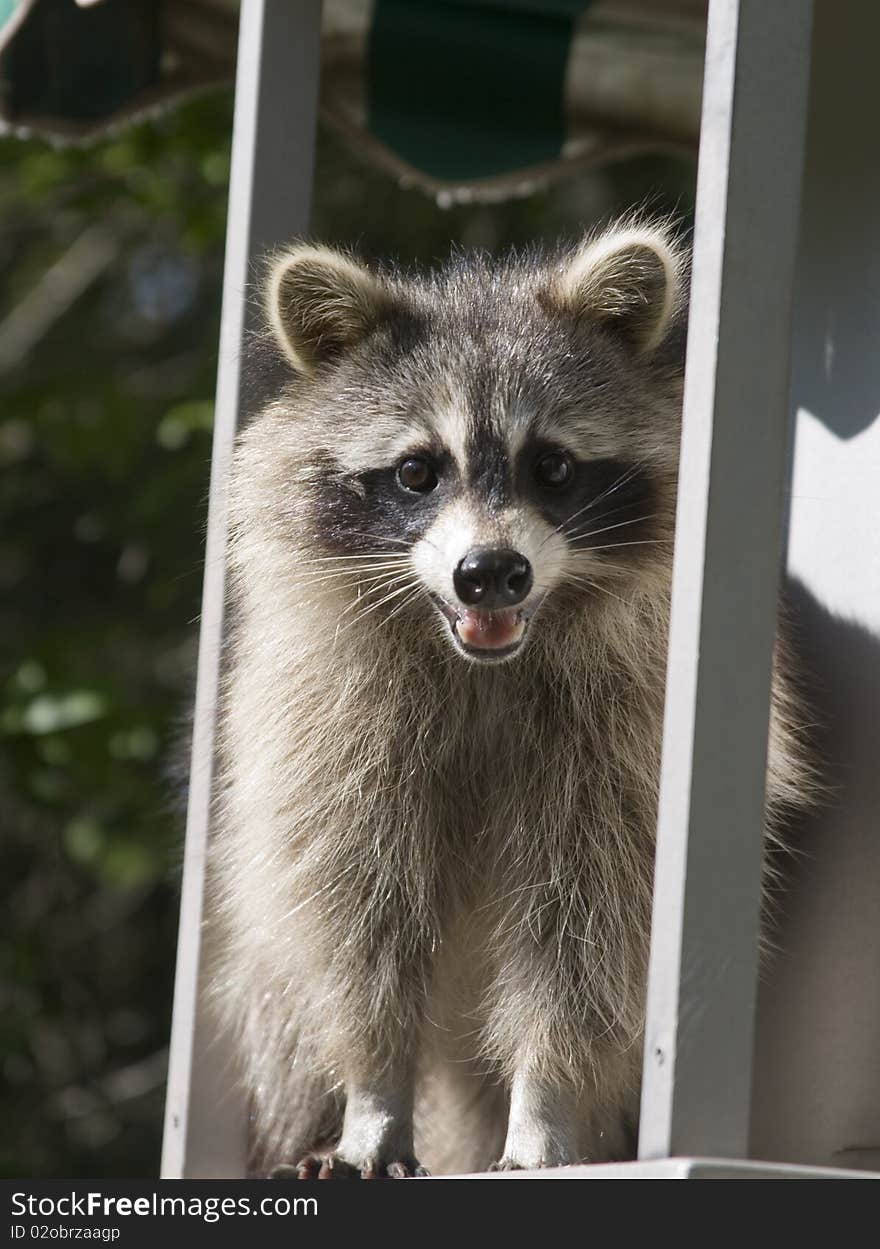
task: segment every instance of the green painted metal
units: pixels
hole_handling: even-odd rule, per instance
[[[160,8],[151,0],[124,0],[80,8],[68,0],[46,0],[27,15],[3,60],[3,89],[9,101],[9,114],[54,115],[78,121],[105,117],[159,79],[161,43]]]
[[[576,14],[588,7],[584,0],[555,0],[543,5],[534,0],[492,1],[477,4],[458,0],[377,0],[370,40],[368,61],[370,129],[404,159],[437,178],[461,180],[493,176],[558,157],[565,137],[563,87]]]

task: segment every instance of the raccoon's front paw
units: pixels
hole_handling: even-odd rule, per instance
[[[493,1172],[510,1171],[523,1169],[521,1165],[513,1159],[508,1157],[503,1157],[495,1161],[490,1164],[487,1169],[488,1172]]]
[[[283,1168],[288,1173],[295,1172],[296,1178],[301,1180],[350,1179],[399,1179],[427,1176],[428,1172],[413,1158],[397,1159],[386,1162],[371,1158],[364,1159],[354,1165],[334,1152],[327,1155],[309,1154],[302,1158],[295,1168]]]
[[[533,1161],[523,1162],[509,1156],[505,1156],[490,1164],[488,1168],[488,1172],[505,1172],[523,1170],[535,1170],[561,1166],[576,1165],[571,1158],[558,1159],[554,1158],[546,1159],[542,1157]]]

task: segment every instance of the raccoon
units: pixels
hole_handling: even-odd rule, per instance
[[[232,632],[222,714],[220,779],[207,918],[213,1000],[238,1039],[242,1076],[253,1105],[251,1172],[319,1177],[401,1177],[431,1171],[534,1168],[629,1157],[638,1110],[681,405],[686,250],[668,225],[631,219],[551,254],[457,258],[427,277],[366,265],[345,252],[299,243],[273,257],[265,286],[266,320],[290,370],[286,385],[238,438],[229,499]],[[810,782],[796,699],[778,655],[774,679],[768,783],[768,835],[780,810],[802,804]]]

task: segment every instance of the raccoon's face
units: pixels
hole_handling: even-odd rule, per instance
[[[397,468],[397,479],[403,488],[437,495],[435,515],[412,547],[412,565],[447,625],[453,645],[468,658],[497,662],[513,656],[524,643],[535,615],[551,592],[585,583],[590,568],[590,549],[616,547],[612,539],[618,528],[627,533],[647,518],[651,491],[647,480],[620,460],[584,460],[566,438],[546,438],[540,429],[527,431],[521,439],[511,430],[496,433],[472,429],[471,455],[437,460],[427,452],[406,457]]]
[[[298,372],[306,376],[304,437],[311,530],[338,589],[349,571],[364,613],[425,613],[426,602],[457,652],[471,660],[495,663],[514,657],[526,643],[542,605],[605,593],[614,597],[656,557],[656,547],[670,538],[672,485],[677,457],[675,386],[657,360],[679,300],[680,256],[664,231],[631,226],[600,237],[555,262],[462,263],[424,282],[373,273],[343,255],[322,248],[298,247],[275,263],[267,303],[274,330]]]

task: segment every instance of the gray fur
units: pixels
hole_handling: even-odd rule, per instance
[[[431,277],[367,271],[354,260],[300,246],[275,259],[269,283],[269,321],[298,374],[239,438],[230,496],[232,598],[235,616],[222,721],[222,761],[208,917],[213,1000],[239,1038],[241,1073],[254,1105],[253,1165],[258,1172],[343,1141],[336,1172],[414,1167],[409,1107],[414,1103],[418,1157],[434,1170],[552,1164],[626,1156],[637,1111],[651,895],[681,394],[680,332],[684,255],[666,227],[629,222],[571,252],[488,261],[462,257]],[[536,573],[523,643],[506,663],[464,656],[434,594],[448,600],[447,564],[468,541],[525,549]],[[531,441],[564,446],[581,460],[629,466],[577,522],[554,526],[526,489]],[[805,803],[810,771],[797,730],[800,716],[780,659],[775,676],[768,783],[768,831],[784,808]],[[442,458],[442,488],[421,504],[398,494],[385,469],[425,446]],[[514,1103],[504,1146],[509,1089]]]

